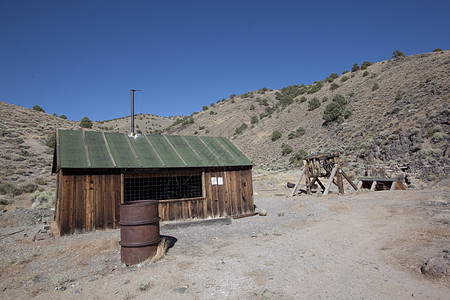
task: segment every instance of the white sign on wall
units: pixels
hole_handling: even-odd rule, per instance
[[[211,177],[211,184],[213,185],[217,185],[217,177]]]
[[[223,185],[223,177],[218,177],[218,185]]]

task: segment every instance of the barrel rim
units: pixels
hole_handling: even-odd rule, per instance
[[[136,200],[134,201],[129,201],[121,204],[119,205],[125,207],[130,206],[148,206],[156,204],[160,203],[159,202],[159,200]]]
[[[144,225],[149,225],[160,221],[160,217],[156,217],[156,218],[144,220],[136,221],[129,221],[119,222],[119,225],[122,226],[127,226]]]
[[[160,236],[159,238],[151,240],[145,242],[137,243],[122,243],[122,241],[118,242],[121,247],[128,248],[136,248],[150,246],[157,246],[160,242],[162,238]]]

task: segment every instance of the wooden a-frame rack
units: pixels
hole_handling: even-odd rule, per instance
[[[325,153],[310,155],[304,158],[304,168],[290,196],[294,196],[300,186],[300,182],[305,175],[307,194],[311,194],[313,185],[316,183],[323,189],[323,196],[326,196],[329,192],[332,183],[337,186],[340,194],[344,194],[344,190],[343,179],[345,178],[356,191],[357,187],[350,179],[341,168],[339,154],[338,152],[333,152],[329,153]],[[319,178],[329,178],[325,186]]]

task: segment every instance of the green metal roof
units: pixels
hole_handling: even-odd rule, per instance
[[[251,166],[253,162],[228,139],[223,137],[160,135],[138,135],[132,138],[125,133],[66,130],[59,129],[57,133],[57,139],[54,163],[54,169],[69,168],[169,168],[202,167]]]

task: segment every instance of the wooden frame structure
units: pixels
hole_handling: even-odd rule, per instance
[[[314,155],[310,155],[304,158],[304,168],[290,196],[294,196],[304,175],[305,177],[307,194],[312,194],[312,187],[317,183],[322,188],[323,196],[326,196],[329,192],[332,183],[337,186],[340,194],[344,194],[343,178],[345,178],[356,191],[358,187],[355,185],[341,168],[339,152],[333,152],[329,153],[323,153]],[[321,181],[320,178],[329,178],[325,186]]]
[[[366,177],[368,178],[361,178],[358,183],[357,186],[358,189],[368,189],[372,191],[395,190],[405,190],[405,188],[399,178],[370,178]]]

